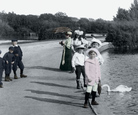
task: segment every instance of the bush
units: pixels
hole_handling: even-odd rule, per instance
[[[106,39],[107,42],[112,42],[115,47],[118,48],[124,48],[133,49],[137,48],[138,44],[138,27],[137,22],[133,21],[127,21],[123,22],[119,21],[121,22],[112,22],[110,25],[109,30],[108,28],[108,33]]]
[[[1,19],[0,22],[0,36],[8,36],[14,34],[14,29],[7,24],[7,23],[2,21]]]

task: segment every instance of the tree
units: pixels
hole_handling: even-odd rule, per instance
[[[46,20],[51,20],[56,21],[56,17],[52,14],[48,13],[50,14],[44,13],[46,14],[42,14],[39,16],[39,20],[43,20],[41,21]]]
[[[88,27],[90,23],[88,19],[86,18],[81,18],[78,22],[78,24],[81,26],[79,27],[86,29],[84,30],[88,30]]]
[[[14,34],[14,29],[7,24],[7,23],[2,21],[1,19],[0,21],[0,36],[9,36],[13,34]]]
[[[54,14],[56,15],[54,16],[59,17],[65,17],[63,16],[68,17],[66,14],[67,13],[59,12],[58,12]]]
[[[138,12],[138,1],[136,0],[134,0],[134,2],[135,3],[131,4],[130,12],[129,10],[130,13],[130,16],[132,20],[138,20],[138,14],[137,16]]]
[[[126,9],[119,8],[117,14],[115,18],[114,16],[114,21],[127,21],[131,20],[130,16],[129,11],[125,10]]]

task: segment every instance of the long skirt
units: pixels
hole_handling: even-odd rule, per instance
[[[63,50],[63,53],[62,53],[62,59],[61,59],[61,63],[60,63],[60,70],[62,70],[62,71],[71,71],[72,70],[72,64],[71,64],[71,60],[72,60],[72,49],[69,49],[66,46],[65,49]],[[64,51],[65,50],[65,51]]]

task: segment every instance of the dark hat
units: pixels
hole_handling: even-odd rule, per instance
[[[14,47],[10,46],[9,49],[10,50],[14,51]]]
[[[19,40],[10,40],[13,42],[17,42]]]
[[[0,55],[2,53],[1,49],[0,51]]]

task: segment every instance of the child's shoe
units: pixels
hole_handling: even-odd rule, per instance
[[[95,101],[94,101],[90,103],[92,104],[90,105],[98,105],[100,104]]]
[[[27,75],[21,74],[20,77],[23,78],[27,77]]]
[[[5,81],[10,81],[8,77],[9,76],[5,76]]]
[[[3,88],[3,85],[0,85],[0,88]]]
[[[14,75],[14,79],[18,79],[17,75]]]
[[[13,80],[9,77],[11,76],[8,76],[9,81],[11,81]]]
[[[87,104],[84,104],[83,108],[88,108]]]

